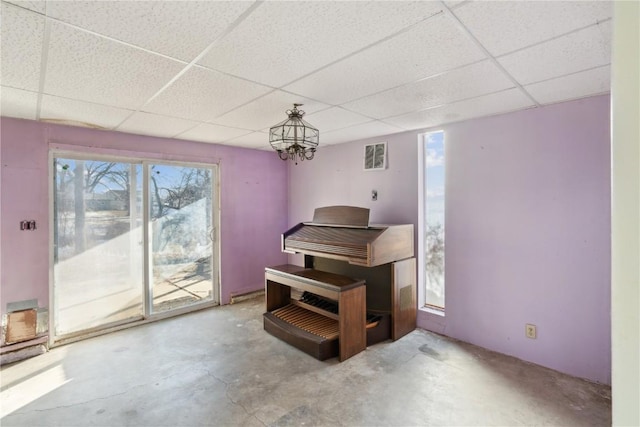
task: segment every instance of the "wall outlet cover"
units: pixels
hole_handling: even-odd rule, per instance
[[[526,324],[525,327],[525,334],[527,338],[536,339],[537,337],[537,329],[535,325],[531,324]]]

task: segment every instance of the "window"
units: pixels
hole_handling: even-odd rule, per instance
[[[445,165],[444,132],[439,131],[422,135],[420,151],[421,191],[420,221],[421,237],[421,282],[423,286],[423,301],[425,306],[444,310],[445,304]]]

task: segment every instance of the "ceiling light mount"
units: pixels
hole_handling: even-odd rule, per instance
[[[295,103],[293,109],[286,111],[287,119],[270,128],[269,135],[269,141],[272,148],[276,150],[279,156],[283,160],[293,160],[297,165],[297,161],[312,160],[319,142],[319,131],[307,122],[302,119],[305,113],[296,107],[304,105]]]

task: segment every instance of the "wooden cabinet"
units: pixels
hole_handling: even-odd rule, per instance
[[[373,267],[368,267],[350,264],[345,261],[314,256],[305,255],[305,267],[365,280],[366,292],[366,307],[369,312],[386,314],[390,317],[391,331],[384,339],[391,338],[395,341],[415,329],[417,313],[416,260],[412,258],[396,261]]]

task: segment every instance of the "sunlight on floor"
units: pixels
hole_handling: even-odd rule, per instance
[[[36,375],[11,385],[6,389],[4,389],[7,385],[3,384],[3,389],[0,393],[0,417],[6,416],[64,385],[73,380],[66,378],[64,368],[59,364]]]

